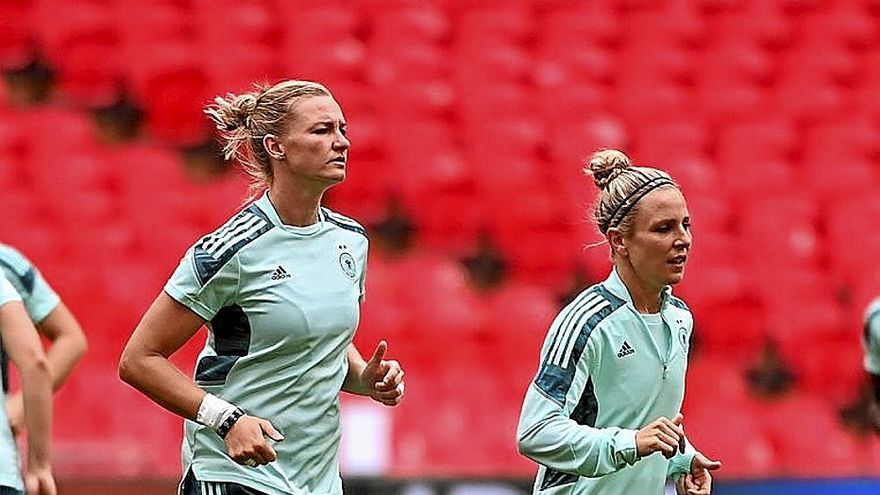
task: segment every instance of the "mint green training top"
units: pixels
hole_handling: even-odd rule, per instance
[[[340,495],[342,490],[337,457],[340,439],[339,394],[348,369],[346,353],[359,320],[359,303],[363,297],[368,244],[364,229],[354,221],[322,207],[317,223],[304,227],[283,225],[268,195],[264,195],[216,231],[203,237],[188,251],[164,289],[167,294],[209,322],[209,336],[195,369],[195,381],[201,388],[239,406],[252,415],[268,420],[286,437],[273,445],[278,460],[256,468],[236,464],[227,454],[224,442],[212,429],[186,420],[182,459],[184,472],[192,469],[198,480],[208,482],[234,482],[271,495]]]
[[[669,461],[659,451],[640,459],[636,453],[636,431],[661,416],[672,419],[679,411],[683,401],[688,348],[693,325],[691,312],[683,301],[673,296],[668,286],[663,292],[660,312],[667,334],[664,339],[652,332],[634,306],[628,291],[615,270],[606,280],[584,291],[555,317],[541,351],[540,367],[526,394],[517,431],[519,452],[540,464],[533,494],[599,495],[663,495],[667,476],[676,477],[687,471],[696,452],[688,441],[685,454],[678,453]]]

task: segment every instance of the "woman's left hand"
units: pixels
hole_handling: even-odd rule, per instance
[[[399,404],[405,392],[405,386],[403,381],[404,373],[398,361],[394,360],[384,360],[383,358],[388,347],[387,341],[381,340],[361,375],[361,380],[370,398],[389,406],[395,406]]]
[[[712,478],[710,471],[721,468],[721,462],[710,460],[700,453],[696,453],[691,464],[691,471],[685,474],[680,477],[676,486],[678,494],[683,495],[707,495],[711,494]]]

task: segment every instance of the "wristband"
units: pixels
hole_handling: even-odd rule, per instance
[[[236,407],[234,411],[228,416],[226,418],[216,430],[216,432],[220,437],[224,439],[229,432],[233,425],[242,417],[246,414],[245,411],[240,408]]]
[[[201,403],[196,417],[196,421],[201,424],[210,428],[216,432],[218,432],[220,428],[226,421],[232,415],[240,408],[212,394],[206,394]],[[226,429],[227,432],[234,422],[233,420]],[[242,416],[240,414],[236,420]]]

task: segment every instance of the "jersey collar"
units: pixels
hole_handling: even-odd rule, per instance
[[[297,234],[304,235],[308,235],[316,233],[320,230],[325,219],[325,213],[319,207],[318,216],[318,222],[307,226],[292,226],[283,223],[268,195],[268,188],[255,203],[266,215],[273,225],[287,231]]]
[[[608,278],[602,284],[609,292],[622,299],[632,307],[635,307],[630,294],[629,291],[620,277],[616,268],[613,268]],[[665,307],[668,300],[672,293],[672,288],[668,285],[663,288],[661,295],[661,307]]]

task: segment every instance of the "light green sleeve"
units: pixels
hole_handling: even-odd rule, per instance
[[[667,471],[667,476],[671,477],[675,479],[688,472],[690,473],[692,461],[697,452],[688,439],[685,438],[686,447],[684,453],[678,452],[670,460]]]
[[[864,365],[865,370],[871,374],[880,375],[880,300],[876,300],[868,309],[865,314],[864,341],[865,350]]]
[[[5,277],[1,270],[0,272],[0,306],[12,301],[20,301],[21,297],[9,281]]]
[[[34,281],[33,290],[28,297],[24,299],[24,303],[32,321],[37,324],[43,321],[59,304],[60,298],[45,280],[39,270],[33,267],[33,273]]]
[[[637,458],[635,437],[637,431],[618,427],[596,428],[579,424],[570,418],[559,403],[546,395],[533,380],[526,394],[517,430],[518,448],[521,454],[548,468],[585,477],[598,477],[612,473],[636,462]],[[574,378],[571,383],[587,383],[588,376]],[[578,373],[587,375],[588,366],[578,366]],[[591,353],[589,345],[586,360]]]
[[[5,271],[8,280],[19,294],[31,320],[36,324],[42,322],[58,305],[61,299],[46,281],[39,270],[29,259],[16,249],[3,244],[0,248],[0,267]]]
[[[239,260],[238,256],[234,256],[205,282],[201,282],[196,271],[192,247],[182,259],[177,268],[163,289],[168,295],[188,308],[206,320],[211,320],[217,313],[222,308],[233,301],[238,292],[240,275]]]

